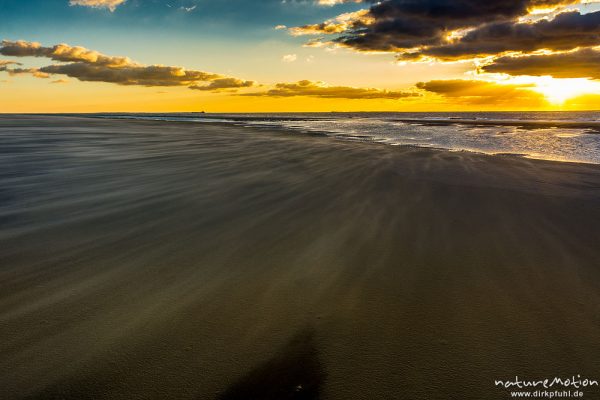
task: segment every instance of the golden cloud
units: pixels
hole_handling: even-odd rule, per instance
[[[243,80],[235,78],[220,78],[212,81],[207,85],[195,85],[189,86],[189,89],[195,90],[208,91],[230,90],[231,89],[246,88],[256,86],[256,82],[254,81]]]
[[[12,65],[21,65],[23,64],[14,61],[8,60],[0,60],[0,68],[1,66]]]
[[[0,53],[7,56],[22,57],[30,56],[33,57],[42,57],[49,58],[55,61],[64,62],[82,62],[110,67],[116,67],[134,64],[128,57],[119,57],[107,56],[93,50],[89,50],[83,47],[64,44],[60,44],[50,47],[45,47],[36,42],[14,41],[3,40],[0,49]]]
[[[461,103],[468,104],[475,104],[512,105],[520,103],[525,103],[532,107],[547,104],[543,95],[532,90],[535,85],[525,84],[506,84],[477,80],[458,80],[436,80],[418,83],[417,88],[429,92],[434,93]]]
[[[342,14],[333,19],[321,23],[289,28],[288,31],[293,36],[316,35],[324,34],[328,35],[341,33],[360,25],[367,25],[374,20],[368,16],[368,10],[359,10],[359,11]]]
[[[322,5],[331,6],[339,4],[350,3],[360,3],[364,0],[317,0],[317,4]]]
[[[126,0],[70,0],[69,4],[72,6],[76,5],[79,6],[84,6],[96,8],[106,8],[113,12],[116,8],[116,7],[126,2]]]
[[[33,71],[13,69],[9,70],[4,67],[6,71],[14,73],[31,73],[39,75],[65,75],[82,81],[105,82],[123,85],[158,86],[191,86],[195,89],[206,90],[219,90],[227,87],[228,89],[253,86],[250,82],[209,72],[190,70],[176,66],[152,65],[145,65],[134,62],[127,57],[117,56],[107,56],[96,51],[77,46],[71,46],[67,44],[60,44],[50,47],[45,47],[36,42],[10,41],[4,40],[0,49],[0,54],[8,56],[21,57],[44,57],[61,63],[42,67]],[[207,83],[207,85],[197,85],[200,83]]]
[[[50,74],[59,74],[68,76],[83,81],[104,82],[122,85],[159,86],[186,86],[203,81],[211,81],[217,79],[222,79],[221,75],[199,71],[189,70],[179,67],[156,65],[147,66],[131,65],[116,67],[109,67],[81,62],[74,63],[53,65],[40,68],[40,71]]]
[[[24,74],[30,74],[35,77],[45,79],[49,78],[49,74],[41,71],[37,68],[6,68],[3,70],[7,72],[12,76]],[[0,71],[2,70],[1,68]]]
[[[482,67],[483,72],[504,73],[514,75],[549,76],[556,78],[581,78],[600,79],[600,50],[588,49],[581,49],[573,52],[542,55],[502,57],[496,59],[490,64]]]
[[[404,98],[412,98],[421,96],[417,93],[411,92],[393,91],[383,90],[372,88],[361,88],[341,86],[330,86],[322,82],[314,82],[307,80],[303,80],[296,83],[279,83],[271,90],[260,92],[242,94],[241,96],[281,97],[290,97],[303,96],[323,98],[363,99],[385,99],[396,100]]]

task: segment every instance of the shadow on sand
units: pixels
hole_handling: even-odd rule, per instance
[[[320,398],[321,387],[325,377],[323,369],[319,361],[314,339],[314,333],[310,330],[304,330],[298,334],[274,357],[250,372],[228,388],[217,399],[222,400],[270,400],[274,399],[283,400],[312,400]]]

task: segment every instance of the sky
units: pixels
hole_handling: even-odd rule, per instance
[[[587,1],[567,0],[239,0],[0,0],[0,112],[191,112],[422,111],[534,110],[600,110],[600,0]]]

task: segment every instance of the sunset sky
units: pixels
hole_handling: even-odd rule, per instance
[[[600,0],[583,2],[574,0],[297,0],[0,0],[0,112],[204,111],[213,112],[541,110],[600,110]]]

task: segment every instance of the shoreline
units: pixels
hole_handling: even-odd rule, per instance
[[[600,165],[600,162],[554,159],[522,153],[488,152],[466,149],[453,149],[430,146],[423,146],[416,144],[405,144],[387,143],[383,141],[360,136],[346,136],[326,131],[306,131],[296,130],[292,128],[244,125],[242,121],[221,122],[205,121],[169,120],[134,118],[112,118],[108,116],[100,116],[93,114],[70,115],[56,114],[0,114],[0,117],[14,115],[36,116],[58,118],[76,118],[118,121],[133,121],[163,123],[190,124],[197,124],[216,127],[225,126],[238,127],[277,134],[288,134],[321,137],[337,140],[375,145],[381,145],[402,148],[427,149],[433,151],[437,151],[462,154],[461,153],[495,157],[525,159],[537,161],[552,162],[571,164]],[[435,121],[428,120],[420,121],[408,119],[396,119],[397,121],[422,125],[443,126],[461,125],[484,126],[495,126],[499,121],[475,121],[461,120],[457,122],[452,120],[444,121]],[[533,129],[549,122],[545,121],[502,121],[502,125],[523,127],[525,129]],[[551,128],[562,127],[589,127],[589,123],[555,122],[547,126]],[[598,132],[585,132],[589,134],[600,133],[600,122],[596,122]]]
[[[321,136],[333,139],[402,147],[427,149],[457,153],[463,152],[491,156],[526,158],[534,160],[567,163],[600,165],[600,162],[595,162],[579,160],[569,160],[545,158],[538,156],[526,154],[500,152],[496,153],[467,149],[454,149],[431,146],[423,146],[416,144],[405,144],[389,143],[364,136],[347,136],[327,131],[305,131],[283,127],[272,127],[245,125],[243,120],[228,122],[197,121],[155,120],[157,122],[182,122],[221,125],[238,126],[246,128],[292,134],[301,134],[311,136]],[[442,121],[428,120],[416,120],[397,118],[395,121],[424,126],[470,126],[474,127],[507,126],[519,127],[523,129],[538,129],[542,128],[553,129],[561,128],[574,129],[586,129],[586,134],[600,134],[600,122],[591,122],[539,121],[516,121],[504,120],[500,121],[470,120],[446,120]],[[121,120],[145,120],[132,118],[113,118],[100,116],[90,118]]]

